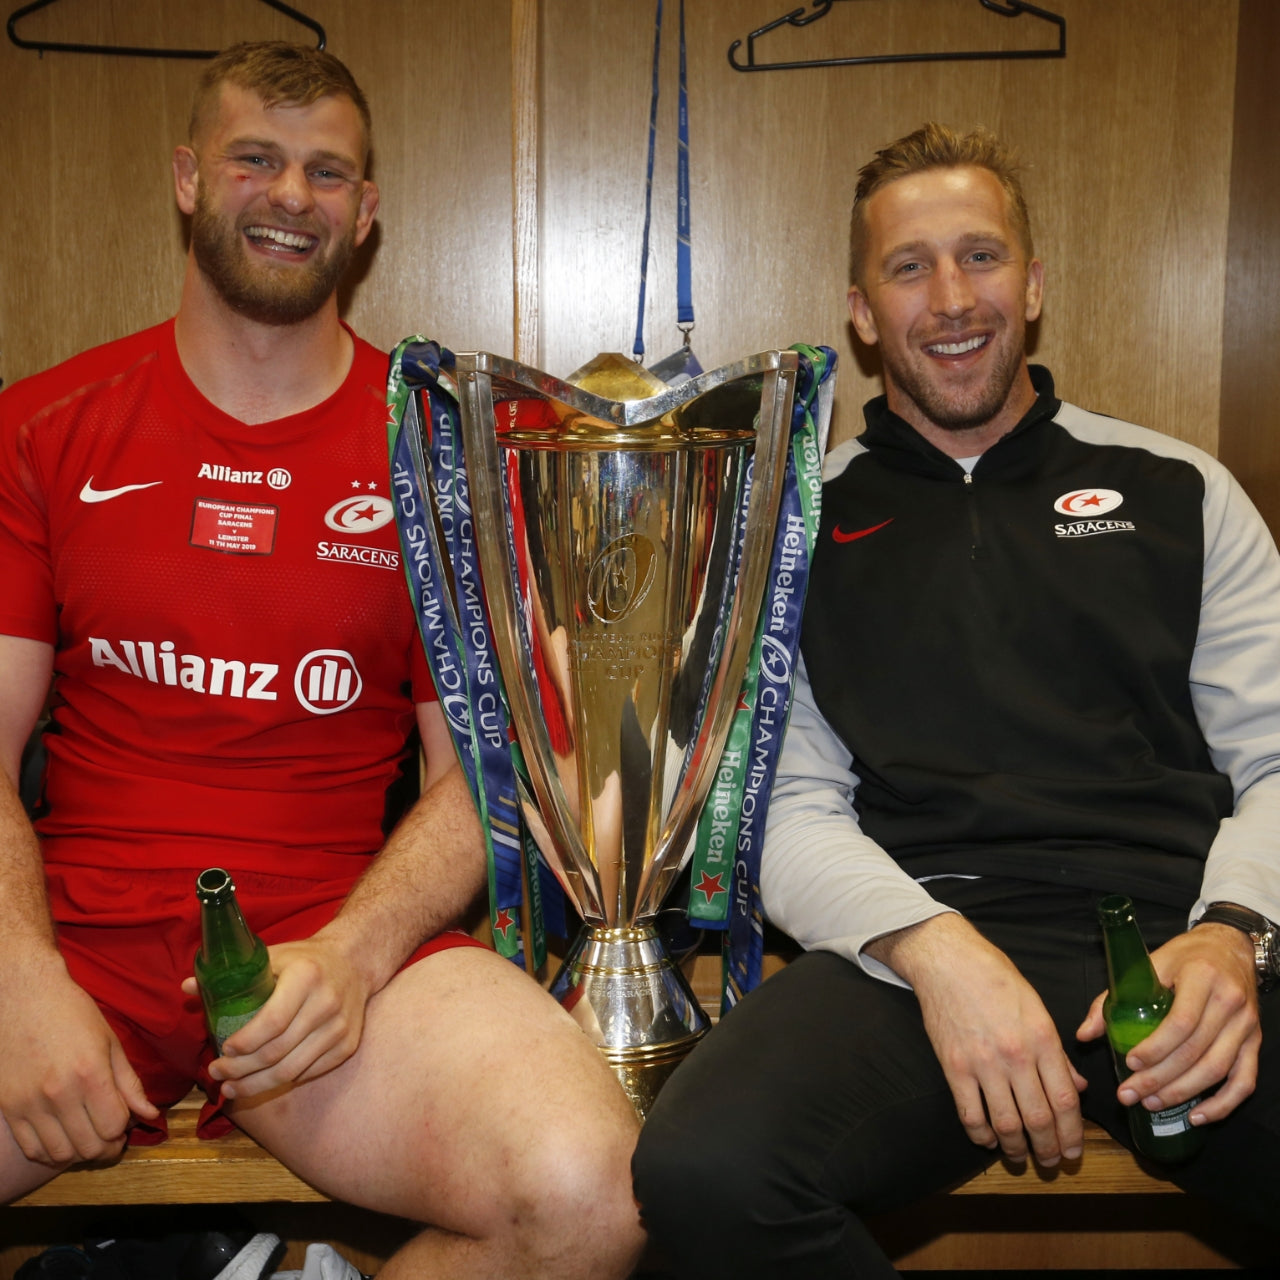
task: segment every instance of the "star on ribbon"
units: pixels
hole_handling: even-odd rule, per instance
[[[703,893],[709,904],[716,895],[727,892],[722,883],[724,872],[717,873],[714,877],[708,875],[704,870],[701,874],[701,881],[694,887],[694,891]]]

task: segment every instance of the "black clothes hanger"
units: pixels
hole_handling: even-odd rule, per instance
[[[57,2],[57,0],[35,0],[14,11],[7,21],[7,31],[11,42],[21,48],[35,50],[41,55],[48,51],[102,54],[107,55],[166,58],[207,59],[214,57],[218,50],[171,49],[40,41],[30,41],[19,37],[16,28],[19,20],[27,15]],[[326,38],[324,30],[317,22],[279,0],[260,0],[265,4],[309,28],[317,37],[317,49],[325,49]]]
[[[746,39],[746,62],[739,62],[734,55],[744,42],[736,40],[729,46],[728,57],[731,65],[740,72],[899,62],[1066,57],[1066,23],[1063,17],[1022,0],[978,0],[983,7],[1003,17],[1017,17],[1024,13],[1057,25],[1060,34],[1057,49],[1006,50],[888,54],[796,61],[756,62],[754,45],[757,38],[783,25],[802,27],[827,15],[836,0],[814,0],[814,11],[806,13],[803,7],[795,9],[750,33]]]

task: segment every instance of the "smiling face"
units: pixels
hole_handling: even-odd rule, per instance
[[[228,306],[252,320],[275,325],[296,323],[318,312],[331,299],[355,249],[368,235],[378,203],[377,187],[363,178],[367,149],[362,120],[353,102],[342,96],[325,96],[306,106],[279,104],[267,107],[255,92],[224,83],[217,108],[190,148],[179,147],[174,162],[179,207],[192,217],[191,252],[201,275]]]
[[[880,345],[889,407],[952,457],[976,455],[1013,427],[1035,400],[1025,357],[1026,324],[1039,316],[1043,277],[1041,262],[1028,258],[1010,218],[1007,197],[997,178],[987,168],[967,166],[929,169],[894,180],[869,197],[866,204],[867,246],[858,284],[849,291],[849,303],[855,329],[864,342]]]

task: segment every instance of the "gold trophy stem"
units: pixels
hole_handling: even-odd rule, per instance
[[[571,947],[550,991],[589,1035],[613,1069],[641,1119],[645,1117],[663,1083],[711,1026],[678,965],[671,959],[652,923],[640,922],[628,928],[586,924]]]

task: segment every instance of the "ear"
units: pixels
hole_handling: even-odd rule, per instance
[[[860,339],[867,345],[875,345],[878,341],[878,331],[869,301],[858,285],[854,284],[848,292],[848,305],[853,325]]]
[[[176,201],[181,212],[189,216],[194,212],[198,185],[198,162],[194,152],[190,147],[182,145],[175,148],[172,164],[175,188]]]
[[[1027,267],[1026,306],[1025,317],[1028,323],[1036,320],[1039,316],[1041,311],[1043,294],[1044,270],[1042,262],[1038,259],[1033,259]]]
[[[369,180],[363,180],[355,232],[355,245],[359,246],[367,237],[372,227],[380,201],[380,193],[375,183]]]

